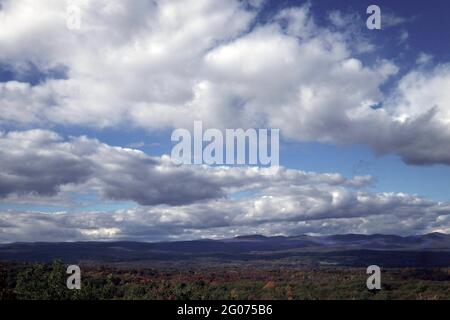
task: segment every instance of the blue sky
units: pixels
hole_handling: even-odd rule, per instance
[[[159,229],[164,238],[222,237],[242,233],[290,234],[308,232],[316,233],[379,232],[406,234],[449,230],[447,210],[450,192],[449,117],[448,93],[450,88],[450,4],[444,0],[421,1],[253,1],[247,4],[236,1],[211,3],[206,0],[201,5],[142,1],[133,4],[98,2],[80,6],[81,30],[66,30],[65,7],[45,1],[41,4],[20,0],[22,6],[3,0],[0,13],[0,23],[4,23],[0,37],[0,103],[0,127],[4,149],[0,159],[5,181],[0,187],[0,216],[29,217],[17,222],[18,231],[6,230],[0,241],[48,239],[44,229],[27,238],[23,225],[42,218],[39,214],[54,213],[50,235],[59,240],[124,238],[134,239],[145,230]],[[169,138],[174,129],[188,126],[194,120],[202,120],[207,127],[228,128],[253,127],[279,127],[281,132],[280,161],[284,171],[270,183],[262,177],[244,179],[249,173],[202,171],[198,168],[185,168],[179,180],[169,181],[180,173],[169,166],[168,176],[162,176],[152,163],[168,166],[162,156],[170,154],[173,144]],[[87,226],[66,226],[68,238],[61,237],[57,230],[65,213],[94,220]],[[365,9],[372,4],[380,5],[382,30],[367,30]],[[188,225],[186,221],[196,221],[195,214],[212,221],[209,228]],[[386,214],[386,221],[404,219],[392,228],[378,221]],[[295,179],[302,171],[308,172],[308,184]],[[371,183],[357,183],[355,176],[371,176]],[[284,218],[270,219],[281,203],[289,203],[276,214]],[[243,214],[229,219],[226,213],[233,209]],[[297,225],[288,227],[279,221],[295,221]],[[27,9],[40,11],[41,15],[27,15]],[[113,221],[134,221],[123,227]],[[125,148],[141,150],[142,154],[128,152]],[[174,221],[171,227],[163,221]],[[317,199],[310,194],[316,189]]]

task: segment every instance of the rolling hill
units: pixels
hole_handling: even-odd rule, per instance
[[[355,267],[376,264],[387,267],[450,267],[450,235],[437,233],[423,235],[402,237],[393,235],[360,235],[356,234],[321,236],[310,236],[304,235],[289,237],[280,236],[270,237],[259,235],[251,235],[219,240],[201,240],[151,243],[122,241],[110,242],[13,243],[0,245],[0,261],[33,262],[47,262],[57,258],[68,263],[88,262],[93,263],[134,263],[150,265],[159,263],[174,264],[248,263],[292,265],[318,266],[323,265],[350,266]]]

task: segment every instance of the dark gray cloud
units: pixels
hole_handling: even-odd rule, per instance
[[[116,165],[105,158],[103,163],[95,174],[95,178],[101,181],[101,193],[104,198],[116,200],[132,200],[142,205],[156,205],[161,204],[176,205],[180,205],[208,199],[219,198],[225,196],[222,186],[219,182],[211,181],[208,176],[204,176],[194,170],[187,170],[184,168],[171,165],[163,165],[155,160],[148,158],[130,156],[120,160],[118,169],[109,170],[109,165]]]
[[[72,192],[91,190],[99,193],[105,199],[134,201],[141,205],[183,205],[206,200],[223,198],[231,193],[249,189],[277,188],[287,185],[323,184],[356,188],[361,188],[371,184],[373,179],[369,176],[359,176],[349,179],[339,174],[324,174],[310,173],[282,168],[244,168],[193,166],[177,166],[166,156],[159,158],[149,156],[138,150],[109,146],[98,141],[84,137],[72,138],[66,142],[54,132],[43,130],[31,130],[27,131],[14,131],[0,135],[0,197],[31,195],[38,196],[57,196],[63,188],[70,187]]]
[[[143,205],[153,205],[162,204],[177,205],[191,203],[200,200],[223,197],[224,193],[219,181],[212,181],[206,176],[202,176],[200,172],[187,168],[174,166],[168,161],[164,162],[160,159],[147,156],[141,152],[129,149],[115,148],[83,137],[64,142],[56,133],[42,130],[32,130],[21,132],[11,132],[0,136],[0,197],[6,197],[11,194],[18,195],[27,195],[54,196],[60,192],[61,187],[68,185],[81,185],[96,188],[104,198],[116,200],[131,200]]]
[[[94,171],[92,164],[88,159],[84,159],[70,150],[60,143],[58,136],[52,132],[39,130],[34,130],[25,132],[15,132],[0,135],[0,197],[5,197],[11,194],[34,194],[44,196],[51,196],[57,194],[61,185],[83,183],[91,176]]]

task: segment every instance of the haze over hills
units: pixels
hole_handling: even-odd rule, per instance
[[[375,264],[388,267],[450,267],[450,234],[432,233],[424,235],[402,237],[402,236],[376,234],[372,235],[352,234],[324,236],[310,236],[304,235],[288,237],[281,236],[267,237],[260,235],[239,236],[231,239],[213,240],[206,239],[202,240],[152,243],[123,241],[106,242],[13,243],[0,245],[0,261],[45,262],[58,259],[68,263],[82,262],[103,263],[135,263],[149,265],[160,263],[187,263],[200,264],[221,263],[274,263],[286,265],[309,265],[364,266]]]

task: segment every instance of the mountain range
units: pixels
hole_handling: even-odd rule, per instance
[[[172,265],[203,264],[207,265],[224,264],[258,263],[259,265],[274,264],[285,266],[349,266],[356,267],[374,264],[387,267],[450,267],[450,234],[433,233],[423,235],[412,236],[380,235],[382,234],[366,235],[353,234],[322,236],[312,236],[304,235],[287,237],[283,236],[268,237],[260,235],[250,235],[218,240],[205,239],[199,240],[167,242],[135,242],[127,241],[105,242],[29,242],[0,244],[0,261],[31,262],[46,262],[58,259],[68,263],[92,263],[157,265],[161,264]]]

